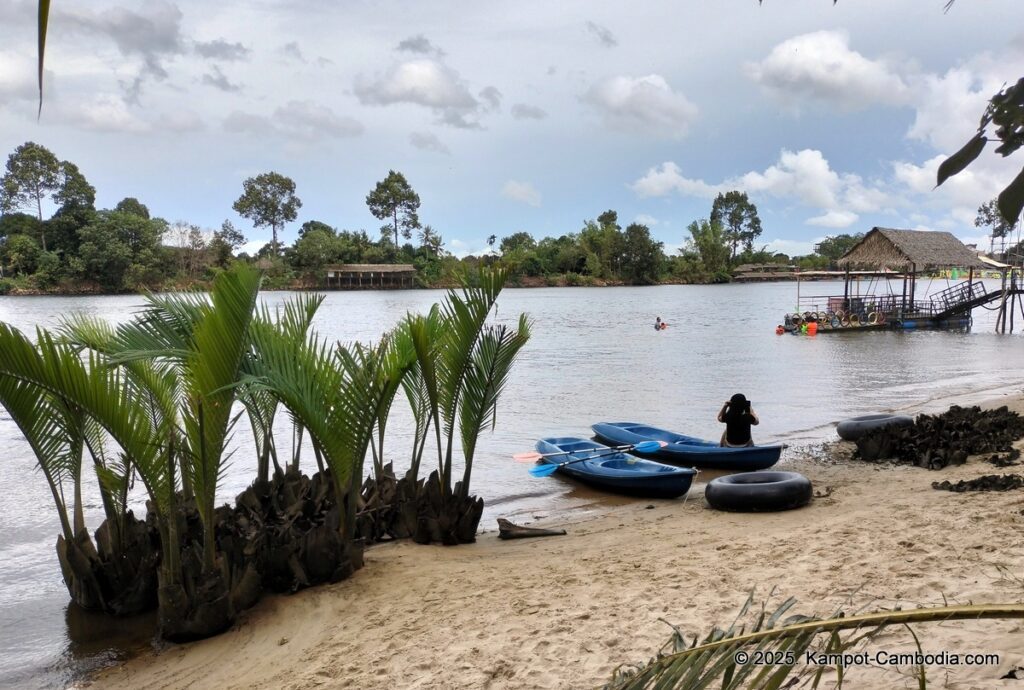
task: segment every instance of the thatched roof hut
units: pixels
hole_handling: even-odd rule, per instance
[[[977,255],[952,234],[947,232],[905,230],[874,227],[864,238],[837,261],[840,266],[858,266],[905,271],[910,270],[917,271],[950,268],[988,268]]]

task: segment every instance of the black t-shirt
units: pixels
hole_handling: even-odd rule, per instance
[[[751,434],[752,418],[747,411],[737,414],[730,412],[726,416],[726,439],[729,444],[734,445],[742,445],[748,443],[751,439]]]

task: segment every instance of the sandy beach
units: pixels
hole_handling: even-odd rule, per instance
[[[501,542],[490,524],[474,545],[446,548],[402,542],[374,546],[366,553],[366,567],[346,582],[262,601],[230,631],[213,639],[147,653],[94,679],[93,688],[583,688],[603,685],[618,664],[647,660],[670,636],[669,621],[691,636],[730,623],[752,589],[756,600],[799,598],[793,612],[829,614],[850,598],[853,608],[875,609],[951,603],[1003,603],[1024,601],[1024,562],[1024,491],[955,493],[933,490],[931,482],[1013,472],[1019,468],[999,469],[975,456],[965,465],[934,472],[908,466],[874,465],[848,459],[852,444],[832,444],[821,449],[788,450],[787,466],[810,477],[819,496],[805,509],[773,514],[730,514],[709,509],[703,497],[703,482],[695,485],[686,501],[613,500],[596,517],[551,516],[533,525],[565,527],[567,536]],[[998,679],[1024,663],[1024,623],[1011,620],[917,625],[924,651],[999,654],[999,664],[972,667],[927,667],[929,688],[1009,688],[1022,681]],[[917,687],[908,670],[852,669],[844,688]],[[895,629],[871,642],[868,650],[908,650],[912,640]],[[1024,398],[1015,396],[991,402],[1024,412]]]

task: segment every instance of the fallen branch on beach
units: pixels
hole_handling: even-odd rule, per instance
[[[846,616],[842,609],[825,619],[799,615],[780,620],[797,601],[791,597],[769,614],[763,605],[752,621],[748,620],[752,601],[751,596],[729,629],[715,628],[700,642],[695,635],[691,644],[676,626],[670,640],[646,665],[618,666],[604,690],[630,690],[720,687],[724,690],[786,688],[805,682],[805,687],[817,688],[826,674],[835,674],[836,688],[840,687],[852,667],[866,663],[855,660],[864,642],[891,628],[905,628],[913,638],[918,653],[924,658],[921,643],[910,624],[962,620],[1024,618],[1024,604],[991,604],[884,611]],[[926,661],[905,663],[911,668],[920,688],[927,688]]]

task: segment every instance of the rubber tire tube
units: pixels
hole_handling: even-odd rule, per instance
[[[873,430],[889,426],[905,427],[913,425],[914,421],[912,417],[887,413],[872,414],[855,417],[841,421],[837,426],[837,433],[843,440],[854,441]]]
[[[801,507],[809,503],[812,497],[812,486],[810,480],[797,472],[771,471],[758,471],[741,473],[715,478],[708,483],[705,490],[705,498],[713,509],[734,512],[771,512],[788,510]]]

